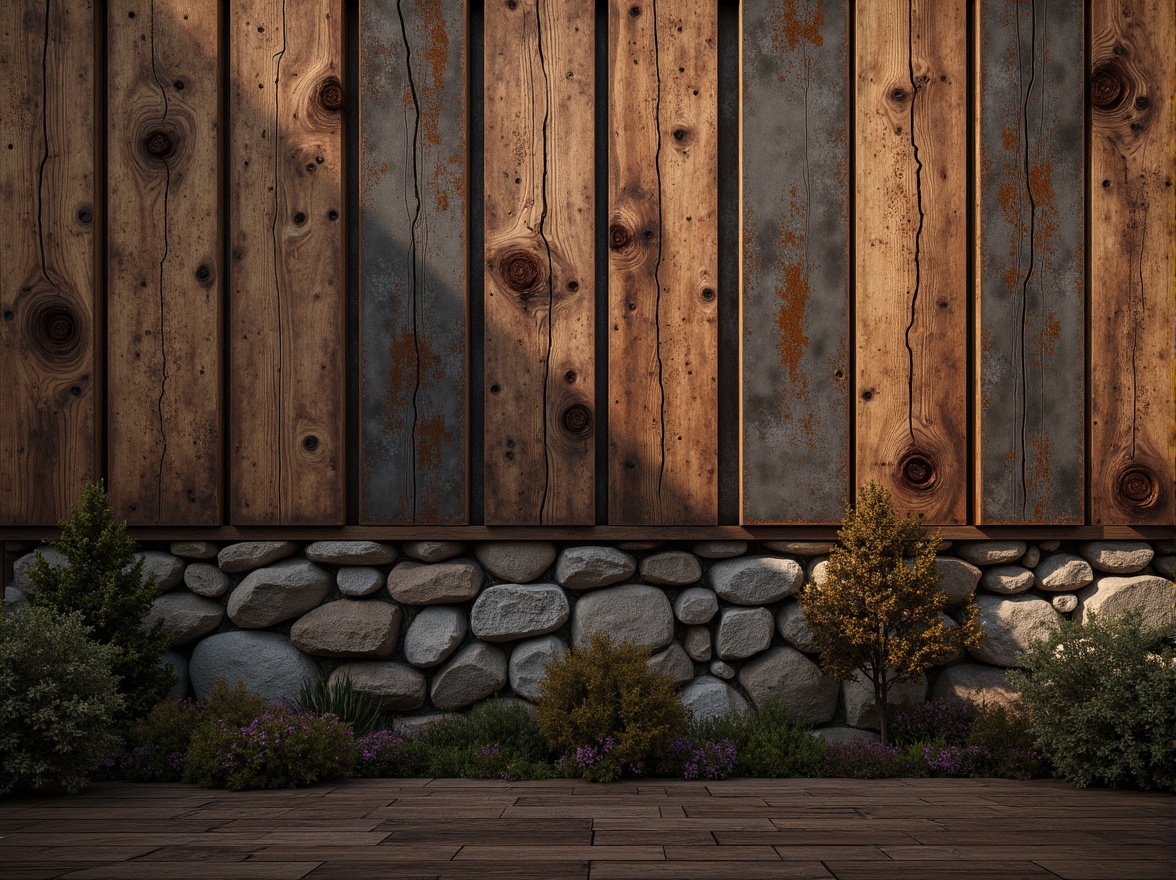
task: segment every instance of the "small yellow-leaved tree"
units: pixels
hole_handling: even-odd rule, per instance
[[[935,562],[939,533],[928,535],[921,517],[896,517],[888,490],[872,481],[860,488],[856,506],[848,509],[840,531],[838,544],[830,553],[825,581],[819,586],[809,581],[798,598],[820,653],[821,664],[828,676],[846,681],[858,670],[872,683],[883,743],[887,743],[887,701],[891,685],[915,679],[932,666],[945,661],[962,648],[975,646],[984,637],[972,597],[962,606],[958,628],[950,626],[941,619],[948,598],[940,588]]]

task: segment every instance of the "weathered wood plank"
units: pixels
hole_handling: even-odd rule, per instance
[[[717,17],[715,4],[697,0],[611,0],[609,10],[609,251],[609,517],[611,523],[707,524],[717,521],[717,181]]]
[[[101,474],[96,451],[100,420],[97,413],[97,263],[95,225],[100,213],[95,177],[94,9],[92,3],[10,0],[0,5],[0,175],[0,411],[0,524],[38,525],[55,523],[79,500],[84,482]]]
[[[594,519],[594,146],[592,137],[594,106],[594,8],[589,0],[494,0],[485,7],[485,396],[485,520],[487,524],[591,524]]]
[[[1089,89],[1092,125],[1090,155],[1091,243],[1091,514],[1093,523],[1168,524],[1176,523],[1176,500],[1173,492],[1176,421],[1173,381],[1176,359],[1173,328],[1176,324],[1176,169],[1176,10],[1170,0],[1145,0],[1128,4],[1119,0],[1097,0],[1092,5]]]
[[[342,0],[313,0],[293,8],[278,0],[234,0],[230,8],[231,273],[230,512],[232,523],[339,523],[344,518],[344,343],[345,325],[342,145]]]
[[[108,39],[108,191],[111,205],[108,230],[107,391],[109,493],[115,517],[139,525],[218,525],[221,520],[221,318],[222,284],[219,208],[219,17],[216,5],[166,0],[116,0],[110,4]]]
[[[931,523],[954,524],[966,522],[966,424],[965,383],[967,276],[966,245],[966,18],[964,0],[917,4],[912,0],[890,0],[859,5],[857,25],[856,184],[857,358],[857,482],[876,480],[889,488],[899,509],[922,512]]]
[[[748,523],[827,523],[841,520],[849,495],[849,239],[848,94],[850,90],[847,0],[747,0],[743,7],[743,258],[742,335],[743,355],[743,522]]]
[[[467,21],[464,0],[423,0],[393,3],[362,0],[360,7],[360,394],[361,420],[359,516],[364,523],[463,523],[468,521],[467,330]]]
[[[1084,172],[1083,5],[1081,0],[1031,0],[985,0],[979,11],[977,283],[979,305],[977,471],[979,521],[986,523],[1082,523],[1084,515]]]

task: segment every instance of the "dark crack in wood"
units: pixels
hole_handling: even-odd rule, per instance
[[[541,191],[542,206],[539,221],[539,236],[545,248],[547,260],[547,346],[545,354],[542,390],[542,429],[544,460],[544,486],[540,504],[539,523],[544,524],[550,486],[552,465],[548,438],[548,385],[550,377],[553,342],[554,298],[554,277],[551,245],[546,234],[545,225],[548,214],[548,130],[551,100],[550,83],[543,46],[542,16],[540,6],[541,0],[535,0],[536,38],[540,67],[544,81],[544,113],[542,125],[542,168]]]
[[[913,55],[913,12],[914,2],[909,2],[908,7],[908,72],[911,86],[909,132],[916,168],[915,176],[918,218],[918,223],[915,235],[914,258],[915,280],[910,303],[910,320],[905,331],[905,344],[908,354],[908,430],[911,441],[915,439],[913,426],[914,394],[914,353],[910,339],[916,319],[916,312],[921,283],[921,238],[923,230],[925,214],[923,205],[922,178],[923,164],[921,160],[915,134],[915,108],[919,90],[915,77]]]
[[[48,274],[44,228],[44,205],[45,169],[49,159],[48,102],[48,51],[50,32],[51,0],[45,0],[42,60],[42,92],[41,115],[43,146],[43,155],[39,165],[38,174],[37,228],[41,275],[46,283],[52,287],[53,283]]]
[[[665,469],[666,450],[664,367],[661,348],[661,325],[660,314],[661,298],[660,269],[663,252],[663,193],[660,161],[662,148],[661,118],[660,112],[662,85],[660,70],[660,50],[657,0],[652,0],[652,7],[656,93],[654,107],[656,142],[654,169],[657,183],[657,222],[658,226],[657,251],[654,269],[655,291],[655,345],[658,369],[660,452],[658,483],[658,495],[661,496]]]
[[[168,449],[168,440],[164,412],[167,384],[169,374],[167,357],[165,307],[165,267],[169,249],[169,201],[171,176],[170,171],[169,154],[160,158],[164,168],[163,219],[162,228],[163,248],[159,263],[159,342],[161,362],[160,388],[157,403],[157,416],[160,434],[159,461],[157,471],[156,502],[155,511],[158,520],[162,509],[164,485],[164,472]],[[155,0],[151,0],[150,9],[151,22],[150,27],[151,36],[150,47],[152,76],[160,91],[163,103],[163,112],[159,120],[161,124],[166,122],[169,109],[169,103],[166,86],[160,78],[156,67],[155,30],[156,21],[155,10]]]
[[[281,12],[282,48],[270,58],[275,62],[274,87],[274,114],[271,140],[273,145],[273,187],[274,195],[271,228],[272,259],[274,274],[274,283],[277,306],[278,328],[275,334],[278,351],[278,365],[279,371],[284,363],[282,320],[282,295],[280,279],[279,248],[277,231],[280,207],[280,166],[279,162],[280,142],[280,71],[282,59],[287,49],[287,31],[286,0],[282,1]],[[283,445],[280,441],[276,444],[278,510],[282,512],[284,488]],[[279,379],[275,395],[278,412],[277,423],[280,427],[285,424],[283,398]]]

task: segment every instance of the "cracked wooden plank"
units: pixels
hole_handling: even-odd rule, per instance
[[[108,117],[109,191],[107,332],[108,346],[108,488],[114,515],[134,525],[219,525],[221,521],[222,416],[221,325],[222,284],[219,206],[219,18],[217,7],[170,0],[114,0],[109,13]]]
[[[611,0],[609,8],[609,374],[609,523],[710,524],[717,522],[717,275],[717,18],[715,5],[704,0]]]
[[[917,5],[913,0],[887,0],[859,5],[857,25],[856,184],[857,360],[857,483],[875,479],[891,491],[897,509],[922,513],[933,524],[965,523],[967,494],[965,381],[967,288],[966,231],[966,4],[959,0]]]
[[[0,295],[0,429],[0,525],[54,525],[80,498],[84,482],[101,475],[97,455],[100,418],[97,411],[96,304],[100,295],[95,229],[101,206],[95,180],[94,47],[95,11],[92,3],[51,0],[6,0],[0,8],[0,135]]]
[[[1170,0],[1095,0],[1091,8],[1091,52],[1088,87],[1091,110],[1090,176],[1091,224],[1090,388],[1091,404],[1091,517],[1094,524],[1173,524],[1176,520],[1173,486],[1176,449],[1176,358],[1173,329],[1176,324],[1176,118],[1176,10]]]
[[[230,519],[233,524],[335,524],[344,519],[344,358],[345,316],[342,139],[344,100],[341,59],[343,30],[341,0],[304,0],[288,8],[285,0],[233,0],[230,7],[230,350],[232,378],[230,393]]]
[[[467,148],[466,13],[463,0],[363,0],[360,6],[360,409],[360,521],[364,523],[414,523],[461,524],[468,521],[467,330]]]
[[[592,524],[594,520],[594,165],[594,8],[590,0],[492,0],[485,7],[485,451],[485,524]]]
[[[747,0],[743,7],[743,300],[743,521],[749,524],[838,522],[844,513],[850,487],[849,368],[849,43],[846,0]]]

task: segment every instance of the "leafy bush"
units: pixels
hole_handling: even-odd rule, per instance
[[[929,775],[919,747],[913,747],[913,751],[905,751],[897,747],[884,744],[871,738],[829,743],[822,763],[822,775],[829,777],[848,778],[878,778],[919,777]]]
[[[1067,621],[1047,640],[1033,644],[1022,658],[1023,671],[1010,673],[1010,682],[1022,692],[1023,700],[1032,722],[1036,743],[1059,774],[1080,788],[1095,783],[1112,786],[1133,785],[1147,789],[1176,791],[1176,759],[1171,751],[1173,708],[1176,703],[1176,675],[1172,648],[1163,644],[1165,632],[1141,632],[1141,615],[1133,612],[1103,620],[1097,617],[1085,624]]]
[[[987,750],[991,756],[991,761],[984,775],[1012,779],[1027,779],[1047,775],[1049,768],[1044,756],[1036,746],[1034,733],[1029,717],[1023,708],[998,705],[986,706],[980,711],[967,741],[967,745],[980,747]]]
[[[916,703],[897,710],[891,725],[892,740],[896,745],[904,747],[917,744],[941,743],[945,746],[965,746],[980,716],[980,711],[971,703],[935,699],[922,703]]]
[[[594,633],[587,647],[575,648],[548,663],[537,705],[538,727],[551,747],[571,757],[579,749],[595,749],[594,761],[576,763],[589,781],[608,781],[618,778],[623,771],[639,773],[668,757],[672,741],[686,732],[687,714],[671,678],[648,669],[648,651],[627,643],[615,644],[606,633]]]
[[[733,744],[737,755],[732,772],[734,776],[768,778],[812,776],[819,770],[825,749],[824,741],[812,736],[810,726],[777,698],[771,698],[757,711],[734,713],[690,724],[689,738],[693,743],[728,740]]]
[[[297,704],[298,709],[318,715],[333,714],[342,721],[350,723],[355,737],[362,737],[384,727],[384,714],[378,702],[368,695],[355,690],[349,676],[345,675],[331,683],[319,677],[313,686],[304,684],[301,689]]]
[[[703,741],[701,745],[696,745],[687,737],[679,737],[672,742],[671,747],[681,765],[681,775],[688,780],[702,779],[713,780],[727,779],[731,775],[737,763],[737,750],[735,744],[729,739]]]
[[[105,762],[108,771],[116,777],[135,782],[173,782],[182,780],[184,764],[192,735],[204,716],[196,704],[190,701],[180,701],[168,699],[161,702],[144,718],[136,722],[131,734],[129,746]]]
[[[267,699],[258,693],[248,690],[242,682],[238,681],[231,688],[222,676],[216,683],[212,689],[198,704],[203,719],[222,720],[233,726],[244,726],[264,713],[271,705]]]
[[[388,729],[382,729],[370,732],[356,740],[357,764],[355,775],[365,778],[398,778],[412,775],[416,765],[415,755],[406,746],[406,738]]]
[[[556,774],[551,762],[552,755],[530,710],[517,703],[492,700],[477,707],[468,715],[447,718],[431,726],[418,737],[404,744],[402,760],[409,770],[423,776],[480,778],[543,779]]]
[[[111,667],[117,653],[114,648],[89,640],[87,628],[78,614],[60,615],[44,607],[30,607],[12,615],[0,615],[0,796],[15,789],[30,790],[60,784],[72,793],[78,791],[120,741],[113,728],[124,706]]]

